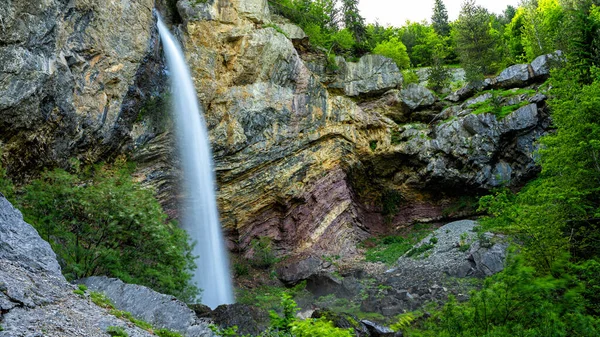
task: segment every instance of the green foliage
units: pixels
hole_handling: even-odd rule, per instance
[[[408,257],[417,257],[430,250],[434,248],[435,243],[430,241],[431,242],[427,243],[421,245],[417,247],[412,248],[406,255]]]
[[[397,65],[400,70],[409,68],[410,64],[410,60],[407,53],[406,48],[403,43],[396,38],[393,37],[388,40],[382,42],[376,45],[377,46],[373,49],[373,53],[385,56],[391,58]]]
[[[142,320],[136,318],[132,316],[133,315],[129,312],[116,309],[113,308],[113,309],[108,310],[110,314],[116,316],[114,317],[125,319],[131,322],[137,326],[138,327],[145,330],[150,330],[152,329],[152,325]]]
[[[306,289],[306,282],[303,281],[291,288],[278,287],[272,286],[260,286],[250,290],[244,289],[238,289],[236,295],[236,299],[238,303],[253,305],[268,310],[274,310],[278,308],[282,297],[286,294],[294,298],[307,293]]]
[[[335,327],[332,322],[323,317],[322,317],[318,319],[297,320],[291,323],[291,331],[294,336],[299,337],[349,337],[354,336],[353,329],[342,329]]]
[[[452,32],[456,49],[466,73],[466,78],[468,82],[482,80],[484,75],[492,73],[496,69],[492,69],[492,65],[497,61],[496,44],[497,43],[490,31],[491,16],[486,9],[475,4],[474,0],[468,0],[463,3],[458,20],[454,23]]]
[[[117,337],[127,337],[129,336],[127,332],[121,327],[115,326],[109,326],[106,331],[109,335]]]
[[[413,83],[418,84],[419,82],[419,78],[418,76],[414,70],[407,69],[402,71],[403,79],[403,86],[407,86],[409,84]]]
[[[298,310],[297,305],[293,300],[291,295],[284,293],[281,298],[280,307],[281,305],[282,315],[278,314],[276,311],[272,310],[269,312],[270,320],[271,320],[270,327],[275,330],[283,332],[290,332],[292,328],[292,325],[295,321],[295,314]]]
[[[400,205],[404,198],[400,192],[396,190],[390,189],[386,189],[381,193],[382,214],[386,217],[388,221],[396,215],[400,209]]]
[[[450,31],[450,26],[448,20],[448,16],[446,8],[442,0],[434,0],[434,5],[433,12],[431,20],[432,24],[432,27],[439,36],[445,36],[449,35]]]
[[[374,152],[377,148],[377,141],[375,140],[371,140],[369,143],[369,148]]]
[[[237,332],[238,330],[238,326],[235,326],[224,328],[213,324],[209,324],[209,328],[216,336],[229,337],[233,337],[240,336]]]
[[[402,331],[408,328],[413,322],[416,318],[415,314],[411,312],[407,312],[409,313],[405,313],[398,316],[397,319],[396,323],[392,324],[390,328],[395,331]]]
[[[198,293],[197,289],[189,283],[194,265],[186,233],[174,224],[166,222],[166,216],[150,190],[143,188],[129,177],[132,169],[122,160],[114,164],[97,166],[72,174],[60,169],[44,172],[42,176],[26,187],[20,202],[25,219],[35,227],[43,238],[47,240],[59,257],[63,272],[69,280],[96,275],[105,275],[119,278],[126,282],[146,285],[158,291],[175,295],[184,300],[192,300]]]
[[[558,40],[558,34],[561,34],[561,24],[564,14],[563,9],[558,0],[528,0],[523,2],[522,9],[523,9],[522,32],[522,45],[529,61],[540,55],[552,52],[557,49],[556,41]]]
[[[273,250],[273,243],[271,238],[267,237],[259,237],[258,239],[254,239],[251,241],[251,245],[253,252],[252,258],[250,260],[251,265],[256,268],[267,269],[274,265],[278,261]]]
[[[444,89],[448,87],[450,82],[451,76],[450,70],[444,65],[443,60],[442,52],[438,50],[438,51],[434,53],[432,66],[428,70],[428,83],[427,87],[432,90],[436,92],[440,92]]]
[[[410,250],[417,243],[429,234],[431,231],[428,227],[422,228],[420,226],[416,226],[407,237],[401,236],[385,236],[377,238],[370,238],[362,242],[361,246],[365,248],[365,260],[371,262],[382,262],[390,265],[394,263],[403,255]],[[433,237],[431,240],[433,248],[433,244],[437,243],[437,238]]]
[[[407,335],[412,336],[556,336],[596,336],[599,331],[598,319],[583,314],[585,309],[581,294],[581,287],[569,271],[570,266],[563,259],[553,265],[553,273],[546,276],[537,276],[535,269],[526,265],[523,259],[513,256],[504,271],[486,280],[482,290],[472,293],[468,302],[459,305],[452,297],[441,311],[436,312],[422,327],[421,331],[413,330]]]
[[[92,291],[90,293],[90,298],[94,304],[95,304],[100,307],[108,309],[115,309],[114,305],[113,304],[107,296],[103,293]]]
[[[440,37],[435,31],[433,27],[425,23],[413,22],[408,22],[402,27],[396,30],[396,35],[405,46],[413,67],[427,66],[432,65],[435,51],[444,50],[443,57],[447,57],[446,45],[448,44],[445,38]]]
[[[367,247],[365,254],[365,260],[371,262],[383,262],[390,265],[396,262],[398,258],[411,249],[414,243],[409,239],[398,236],[387,236],[377,239],[370,239],[364,242],[363,241],[363,246]]]

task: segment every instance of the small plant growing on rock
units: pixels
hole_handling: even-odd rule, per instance
[[[86,289],[87,291],[87,286],[83,285],[84,284],[79,284],[77,289],[72,292],[78,295],[83,297],[85,294]]]
[[[106,331],[108,334],[114,337],[129,337],[128,333],[121,327],[115,326],[109,326]]]
[[[263,269],[267,269],[274,265],[278,261],[273,251],[273,246],[272,239],[268,237],[260,237],[257,239],[252,240],[251,245],[253,251],[253,255],[250,261],[252,266],[256,268]]]

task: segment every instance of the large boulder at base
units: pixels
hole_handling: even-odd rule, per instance
[[[348,62],[342,57],[336,57],[336,64],[338,68],[336,81],[328,86],[331,88],[342,89],[347,96],[354,96],[379,94],[388,90],[400,87],[404,78],[393,60],[380,55],[373,55],[369,54],[360,58],[358,62]]]
[[[209,318],[217,325],[223,328],[228,328],[238,326],[238,335],[248,335],[257,336],[268,328],[270,321],[269,315],[266,309],[260,308],[254,306],[236,303],[237,304],[225,305],[220,305],[212,311],[199,316]]]
[[[158,328],[165,328],[183,333],[186,336],[212,336],[212,332],[207,327],[205,323],[198,320],[194,312],[184,303],[178,300],[172,296],[161,294],[144,286],[127,284],[117,279],[105,277],[98,277],[94,276],[76,281],[85,285],[91,290],[103,293],[112,301],[116,308],[129,312],[135,317],[143,320]]]
[[[136,327],[129,322],[109,314],[108,310],[98,307],[85,297],[74,294],[75,287],[67,282],[61,274],[56,257],[49,244],[40,238],[35,229],[23,221],[21,214],[0,194],[0,315],[1,337],[59,336],[64,337],[87,336],[94,337],[107,336],[107,328],[111,326],[122,327],[130,337],[153,336],[146,331]]]

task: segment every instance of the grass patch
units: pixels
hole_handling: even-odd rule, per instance
[[[361,243],[362,247],[366,248],[365,256],[365,260],[369,262],[382,262],[389,265],[396,263],[397,259],[412,249],[414,245],[420,241],[432,231],[428,227],[424,228],[418,225],[415,225],[412,232],[407,236],[385,236],[377,238],[369,238]]]

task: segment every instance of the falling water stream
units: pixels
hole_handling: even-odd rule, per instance
[[[233,298],[228,259],[221,230],[216,202],[215,186],[215,178],[213,170],[212,155],[208,139],[207,131],[188,66],[186,65],[182,50],[177,41],[162,22],[161,18],[157,14],[157,24],[165,53],[170,77],[173,95],[173,104],[178,142],[181,156],[186,196],[185,201],[183,219],[183,226],[190,236],[192,240],[196,242],[193,253],[197,256],[196,261],[197,267],[193,279],[203,290],[202,303],[214,309],[217,305],[233,303]]]

